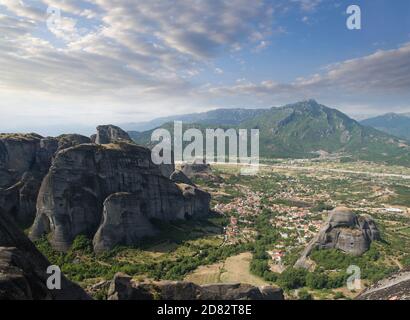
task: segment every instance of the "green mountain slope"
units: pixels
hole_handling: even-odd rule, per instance
[[[260,157],[265,158],[313,158],[325,153],[338,154],[342,156],[350,156],[355,159],[390,163],[393,164],[410,165],[410,148],[403,140],[369,127],[364,126],[337,110],[319,104],[313,100],[309,100],[276,108],[266,109],[266,111],[235,126],[224,125],[218,126],[224,129],[229,127],[260,130]],[[139,143],[147,145],[153,145],[150,141],[152,130],[141,133],[135,133],[131,132],[131,136]],[[192,123],[184,125],[184,129],[191,127],[202,129],[213,127]],[[167,123],[161,127],[168,129],[172,134],[173,128],[172,123]]]

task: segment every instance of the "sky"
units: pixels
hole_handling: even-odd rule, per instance
[[[71,132],[89,133],[98,124],[138,122],[169,115],[199,112],[219,108],[257,108],[278,106],[311,98],[357,118],[390,112],[410,112],[410,0],[400,0],[149,0],[0,0],[0,132],[37,132],[44,135]],[[357,4],[361,10],[361,30],[347,29],[347,7]]]

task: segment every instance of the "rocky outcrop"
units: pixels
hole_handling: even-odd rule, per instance
[[[204,161],[198,160],[193,161],[195,162],[190,163],[186,163],[181,166],[181,170],[187,177],[191,178],[200,176],[207,177],[212,174],[211,166]]]
[[[149,282],[137,282],[127,275],[119,273],[114,278],[111,284],[108,292],[109,300],[151,300],[155,299],[166,300],[284,300],[283,291],[279,288],[270,286],[260,287],[259,288],[251,285],[235,283],[236,284],[214,284],[201,286],[188,282],[173,282],[169,281]]]
[[[77,285],[68,280],[63,275],[61,281],[61,290],[49,290],[46,285],[49,274],[47,274],[47,268],[52,264],[38,251],[34,245],[14,223],[11,218],[7,215],[0,213],[0,300],[79,300],[90,299],[90,297]]]
[[[39,194],[37,204],[37,215],[30,235],[32,239],[36,239],[45,234],[51,233],[51,244],[58,250],[67,250],[77,235],[95,236],[94,243],[96,249],[109,248],[114,244],[131,244],[131,239],[136,239],[137,233],[125,226],[129,222],[133,224],[142,223],[140,237],[145,236],[149,226],[146,220],[154,218],[166,221],[199,217],[207,215],[209,211],[209,194],[191,186],[187,187],[178,186],[169,179],[162,176],[158,166],[151,161],[151,153],[149,149],[128,143],[117,143],[107,145],[85,144],[62,150],[57,154],[47,175],[44,179]],[[121,227],[128,234],[119,236],[110,231],[115,226]],[[114,193],[129,193],[125,195],[116,195],[109,198]],[[103,220],[103,210],[105,215]]]
[[[77,134],[64,134],[57,137],[58,143],[58,151],[82,144],[87,144],[92,142],[91,139],[85,136]]]
[[[101,126],[97,126],[97,134],[95,138],[95,143],[98,144],[107,144],[121,142],[128,142],[133,143],[133,141],[129,136],[127,132],[116,126],[112,125],[105,125]]]
[[[380,240],[380,234],[374,221],[371,217],[366,215],[358,216],[346,208],[339,207],[330,212],[328,219],[319,232],[311,241],[305,249],[295,265],[295,267],[299,267],[307,269],[311,269],[314,267],[308,258],[311,252],[315,249],[338,249],[349,254],[357,256],[361,255],[369,249],[372,241]]]
[[[373,285],[367,288],[355,298],[358,300],[410,300],[410,269],[406,269],[396,273],[384,279],[379,281]]]
[[[170,178],[173,182],[178,183],[180,183],[190,185],[195,187],[196,185],[180,170],[175,170],[170,176]]]

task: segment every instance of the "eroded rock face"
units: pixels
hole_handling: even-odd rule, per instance
[[[146,211],[148,207],[146,203],[150,199],[143,199],[142,193],[116,193],[108,197],[104,203],[103,216],[103,220],[97,232],[94,237],[94,250],[97,252],[108,250],[118,245],[126,245],[131,246],[137,244],[141,237],[152,236],[158,233],[148,218],[155,214]]]
[[[260,287],[244,284],[215,284],[200,286],[193,283],[176,281],[176,282],[167,281],[151,282],[137,282],[127,275],[120,273],[116,275],[111,283],[108,294],[110,300],[150,300],[154,299],[167,300],[285,300],[282,289],[270,286]]]
[[[0,300],[40,300],[44,299],[63,300],[82,300],[91,298],[79,286],[71,282],[62,275],[61,290],[49,290],[46,285],[49,274],[47,274],[47,268],[51,265],[43,255],[38,251],[34,245],[19,229],[8,215],[0,213]]]
[[[0,210],[5,213],[13,217],[20,227],[26,227],[30,226],[34,219],[35,213],[35,205],[38,192],[42,179],[46,173],[50,165],[52,156],[57,149],[57,141],[52,138],[42,138],[41,136],[33,134],[2,134],[0,137]]]
[[[97,134],[95,138],[95,143],[98,144],[107,144],[121,142],[128,142],[132,143],[133,141],[129,136],[127,132],[116,126],[112,125],[105,125],[101,126],[97,126]]]
[[[295,265],[295,267],[299,267],[307,269],[312,269],[313,267],[312,262],[307,258],[315,248],[320,249],[338,249],[350,254],[357,256],[361,255],[369,250],[371,242],[376,240],[380,240],[380,234],[374,221],[370,216],[364,215],[359,217],[348,209],[342,207],[334,209],[330,214],[327,221],[316,236],[311,241],[305,249]]]
[[[152,163],[150,150],[133,144],[123,143],[105,145],[85,144],[60,151],[56,156],[50,169],[42,184],[37,203],[37,215],[30,236],[35,240],[44,234],[51,233],[51,244],[58,250],[64,250],[68,249],[75,237],[82,234],[91,237],[100,229],[94,241],[96,248],[110,248],[112,243],[130,244],[137,234],[125,225],[129,223],[136,224],[139,220],[142,224],[140,237],[145,236],[148,229],[147,219],[155,218],[164,221],[204,216],[208,214],[209,208],[209,195],[198,189],[185,192],[169,179],[162,176],[158,166]],[[113,225],[121,226],[127,234],[118,237],[111,232]],[[117,195],[107,199],[111,195],[124,192],[130,195]],[[103,223],[100,227],[103,216],[103,209],[105,216]]]

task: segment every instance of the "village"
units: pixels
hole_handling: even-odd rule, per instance
[[[374,177],[368,181],[359,179],[360,186],[350,172],[343,172],[330,176],[325,173],[314,178],[319,181],[310,181],[310,173],[304,176],[299,173],[292,175],[287,175],[278,179],[274,171],[267,169],[259,175],[264,183],[264,188],[248,186],[241,183],[235,185],[236,191],[240,194],[227,203],[220,202],[215,205],[214,210],[219,213],[229,217],[229,222],[224,229],[224,245],[253,242],[258,233],[255,226],[256,217],[265,212],[272,212],[272,217],[268,222],[280,235],[267,252],[271,259],[272,269],[279,272],[286,268],[286,256],[294,251],[303,249],[318,232],[327,217],[329,210],[339,205],[346,205],[357,212],[374,215],[389,216],[389,215],[404,216],[410,215],[410,208],[405,206],[392,206],[388,200],[395,194],[389,186],[390,180]],[[337,181],[339,188],[350,195],[349,197],[338,198],[339,192],[332,187],[333,181]],[[370,193],[371,197],[363,194]],[[363,180],[366,186],[362,186]]]

